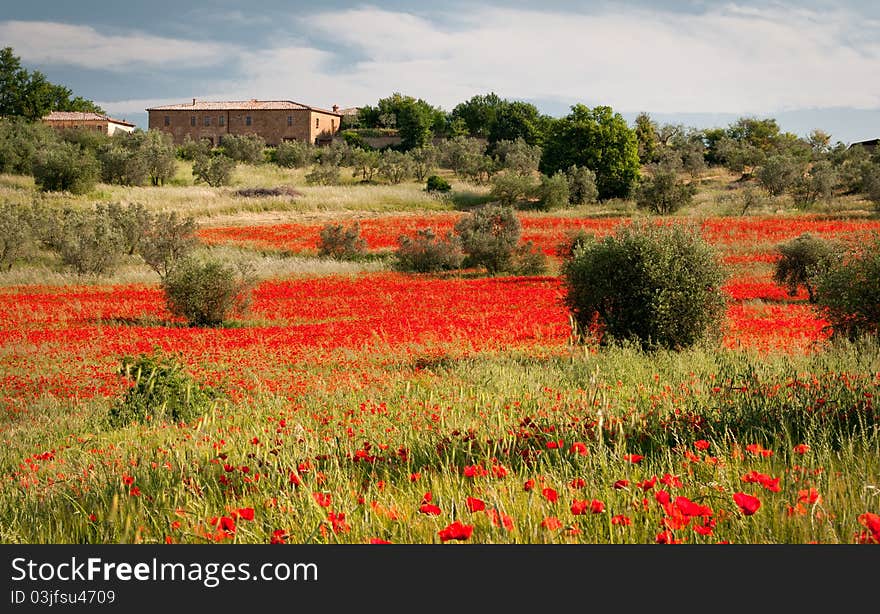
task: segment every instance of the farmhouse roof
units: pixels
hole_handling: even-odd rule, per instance
[[[340,115],[340,113],[287,100],[267,101],[262,101],[254,99],[245,101],[199,101],[194,98],[192,103],[187,103],[159,106],[146,109],[148,111],[168,111],[179,110],[202,111],[249,110],[308,110],[335,115]]]
[[[78,112],[54,111],[42,118],[43,120],[52,121],[107,121],[122,125],[132,127],[136,125],[123,120],[115,119],[108,116],[92,112]]]

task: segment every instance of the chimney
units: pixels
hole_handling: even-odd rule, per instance
[[[335,104],[332,107],[332,111],[335,113],[337,113],[339,109],[339,106]]]
[[[195,106],[196,102],[196,98],[193,98],[192,101],[193,106]]]

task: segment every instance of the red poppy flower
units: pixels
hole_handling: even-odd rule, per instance
[[[804,455],[810,451],[810,446],[806,444],[799,444],[793,447],[793,452],[800,455]]]
[[[744,483],[757,483],[769,490],[773,492],[780,492],[781,489],[779,485],[780,478],[773,478],[769,475],[763,474],[753,470],[741,478]]]
[[[141,492],[138,486],[132,486],[129,492],[131,496],[132,496],[136,497],[141,495]]]
[[[647,491],[651,489],[655,486],[657,480],[657,476],[653,476],[650,480],[645,480],[636,484],[636,486],[642,489],[643,491]]]
[[[495,478],[502,478],[506,477],[508,473],[508,469],[502,465],[498,464],[494,464],[492,467],[492,473]]]
[[[552,531],[560,529],[563,525],[559,519],[554,516],[545,518],[541,523],[541,526],[546,529]]]
[[[322,507],[328,507],[331,503],[331,494],[327,493],[315,492],[312,495],[317,504]]]
[[[586,485],[586,481],[582,478],[576,478],[569,482],[569,486],[573,489],[583,489]]]
[[[624,479],[622,479],[614,482],[613,487],[615,489],[623,489],[629,486],[629,481]]]
[[[442,513],[441,509],[437,506],[429,503],[425,503],[420,506],[419,511],[420,513],[428,515],[437,516]]]
[[[694,442],[694,447],[700,450],[706,450],[710,447],[710,443],[706,440],[701,439]]]
[[[506,530],[511,531],[514,529],[513,518],[500,512],[496,509],[492,509],[486,512],[495,528],[503,526]]]
[[[680,544],[684,541],[675,539],[674,535],[670,530],[665,530],[659,533],[658,533],[655,539],[656,543],[661,544]]]
[[[558,494],[556,490],[552,488],[548,487],[542,490],[542,496],[547,500],[552,503],[556,503],[558,499]]]
[[[463,472],[465,477],[481,477],[487,475],[488,471],[481,465],[469,465],[464,468]]]
[[[254,513],[255,513],[253,508],[239,508],[233,515],[234,517],[238,517],[251,522],[254,518]]]
[[[123,484],[127,485],[131,485],[134,481],[134,477],[130,476],[131,475],[124,474],[122,477]]]
[[[605,503],[597,499],[593,499],[590,504],[590,509],[591,513],[595,514],[599,514],[604,513],[605,509]]]
[[[682,488],[683,486],[681,479],[677,476],[666,473],[660,480],[661,483],[670,487],[671,488]]]
[[[698,525],[694,526],[694,531],[699,534],[703,536],[711,536],[714,530],[714,526],[710,524],[704,525]]]
[[[431,502],[433,497],[431,492],[429,491],[423,495],[422,503],[429,503]]]
[[[530,491],[534,489],[535,485],[535,480],[533,479],[529,479],[524,483],[523,487],[524,491]]]
[[[419,480],[421,476],[421,472],[414,472],[410,474],[409,478],[411,482],[415,482]]]
[[[764,448],[759,444],[750,444],[746,446],[746,450],[750,453],[754,455],[758,455],[766,458],[773,455],[773,451]]]
[[[278,529],[274,531],[270,540],[270,544],[281,544],[285,543],[287,535],[286,530],[282,529]]]
[[[464,525],[459,521],[455,521],[447,526],[447,527],[439,531],[438,534],[442,542],[446,542],[452,540],[464,541],[469,539],[473,533],[474,527],[473,525]]]
[[[588,450],[586,444],[582,442],[574,442],[570,448],[570,452],[576,454],[583,456],[588,455]]]
[[[760,508],[761,504],[760,499],[742,492],[738,492],[733,495],[734,502],[739,506],[742,513],[747,516],[753,515]]]
[[[560,449],[564,447],[564,442],[563,440],[560,440],[556,441],[548,441],[545,446],[549,449]]]
[[[880,515],[872,513],[864,513],[858,517],[858,521],[870,531],[875,542],[880,543]]]
[[[624,515],[616,515],[611,518],[612,525],[623,526],[629,526],[632,522],[630,518]]]
[[[350,531],[351,527],[345,522],[345,513],[340,513],[328,512],[328,519],[331,523],[332,529],[334,533],[344,533]]]
[[[805,490],[798,490],[798,502],[808,504],[814,504],[821,499],[817,489],[813,487]]]
[[[300,479],[296,473],[291,471],[289,474],[289,483],[295,486],[297,486],[301,484],[301,480]]]
[[[655,493],[655,500],[661,505],[667,505],[670,501],[670,494],[664,490],[660,490]]]
[[[477,498],[471,497],[467,497],[466,503],[467,507],[470,512],[474,513],[485,510],[486,506],[485,502]]]
[[[583,515],[590,506],[590,501],[586,500],[574,500],[571,505],[571,513],[574,515]]]
[[[378,538],[370,538],[369,543],[372,544],[376,545],[385,544],[392,544],[392,542]]]
[[[632,454],[625,454],[622,459],[630,462],[634,464],[638,464],[644,459],[644,455]]]
[[[691,501],[685,497],[680,496],[675,498],[675,506],[686,516],[695,517],[710,516],[714,514],[710,507],[701,505]]]

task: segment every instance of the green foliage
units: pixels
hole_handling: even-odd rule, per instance
[[[315,156],[315,151],[313,146],[307,143],[299,141],[284,141],[275,148],[272,157],[273,162],[281,167],[290,168],[303,168],[312,162]]]
[[[691,202],[696,191],[696,187],[690,183],[685,183],[678,178],[678,173],[675,168],[667,165],[659,165],[654,167],[650,176],[641,178],[636,196],[637,206],[646,209],[655,214],[666,215],[674,213]]]
[[[328,223],[320,231],[319,250],[319,256],[328,257],[340,260],[355,259],[363,255],[366,250],[366,241],[360,236],[360,222],[354,222],[348,229],[341,224]]]
[[[239,135],[227,134],[222,136],[222,142],[221,147],[224,154],[236,162],[251,164],[259,164],[265,162],[265,139],[258,135],[253,134],[245,135]]]
[[[35,249],[34,238],[35,240],[30,210],[26,207],[11,203],[0,203],[0,269],[10,270],[15,262],[28,256]]]
[[[437,175],[432,175],[427,178],[425,190],[429,192],[434,192],[445,193],[450,191],[452,187],[446,179]]]
[[[112,428],[125,427],[134,422],[142,424],[153,422],[191,423],[207,413],[217,401],[218,396],[213,390],[201,388],[184,370],[178,362],[169,358],[142,355],[137,357],[125,356],[119,374],[133,384],[120,399],[113,404],[108,413],[109,422]]]
[[[42,151],[37,152],[32,164],[33,175],[37,186],[43,191],[65,191],[75,194],[85,194],[92,190],[97,183],[100,173],[100,165],[91,152],[81,150],[78,146],[71,143],[63,142],[52,144]]]
[[[866,168],[863,174],[862,187],[868,199],[874,203],[876,209],[880,212],[880,164],[873,164]]]
[[[538,145],[530,145],[520,136],[515,140],[502,140],[495,143],[493,149],[498,169],[525,176],[531,176],[537,172],[543,150]]]
[[[423,100],[395,92],[391,96],[379,100],[376,107],[363,107],[359,112],[360,121],[368,128],[397,128],[401,139],[400,147],[404,151],[424,146],[430,142],[433,136],[443,132],[446,125],[446,115],[441,109],[432,106]]]
[[[33,123],[19,117],[11,117],[7,118],[0,118],[0,172],[27,175],[32,174],[32,165],[38,153],[57,140],[54,132],[49,128],[39,123]]]
[[[800,236],[777,246],[776,250],[780,255],[780,259],[775,263],[774,280],[778,283],[786,286],[790,296],[795,296],[800,286],[804,286],[808,293],[810,302],[815,303],[815,291],[813,279],[819,274],[838,250],[836,246],[824,239],[805,233]]]
[[[490,196],[504,206],[512,206],[530,197],[535,188],[535,184],[534,179],[530,176],[511,173],[502,173],[492,178],[491,183]]]
[[[360,149],[355,149],[352,155],[353,177],[361,176],[362,182],[371,182],[376,174],[379,170],[381,158],[380,152],[374,150]]]
[[[399,184],[410,176],[412,172],[412,162],[408,154],[401,152],[388,149],[382,152],[379,159],[378,170],[379,175],[386,179],[390,184]]]
[[[309,173],[305,175],[306,182],[311,185],[337,185],[340,181],[340,170],[338,166],[329,162],[323,162],[313,166]]]
[[[437,164],[438,158],[438,150],[432,145],[427,145],[411,149],[408,153],[411,163],[411,171],[416,181],[420,182],[425,181],[428,176],[433,172]]]
[[[831,324],[834,335],[851,339],[855,339],[863,335],[880,336],[880,235],[875,234],[872,239],[853,246],[848,250],[834,254],[814,277],[816,304],[822,314]]]
[[[760,184],[771,194],[775,196],[781,195],[791,188],[803,175],[803,166],[792,158],[782,155],[772,155],[764,161],[757,173],[757,178]]]
[[[154,217],[142,203],[130,203],[126,206],[116,203],[97,206],[97,215],[107,215],[111,224],[116,230],[122,242],[122,249],[125,254],[132,255],[137,253],[142,240],[149,233],[154,222]]]
[[[162,284],[168,308],[173,315],[184,318],[191,326],[202,327],[213,327],[221,325],[231,314],[244,312],[248,308],[253,281],[244,267],[231,265],[210,257],[200,258],[190,256],[177,264],[164,278]]]
[[[638,153],[640,164],[648,164],[656,161],[655,157],[660,145],[657,133],[657,126],[647,113],[642,112],[638,114],[635,120],[635,126],[634,130],[638,146]]]
[[[68,210],[60,222],[61,230],[54,242],[53,248],[57,251],[64,265],[73,269],[77,274],[98,276],[111,273],[116,267],[123,252],[124,241],[104,207],[99,207],[92,211],[85,212]]]
[[[486,147],[485,142],[474,138],[458,136],[444,142],[440,147],[440,160],[443,167],[450,169],[459,177],[463,178],[468,177],[474,178],[480,176],[486,163],[486,157],[485,153]]]
[[[131,137],[138,141],[139,152],[145,162],[148,177],[152,186],[160,186],[173,177],[176,171],[175,150],[171,135],[159,130],[150,130],[146,132],[135,131]]]
[[[144,185],[148,178],[148,170],[146,160],[135,147],[130,146],[131,144],[123,142],[123,139],[129,139],[129,135],[125,134],[120,137],[115,137],[109,142],[100,147],[97,152],[97,158],[101,167],[101,176],[104,183],[134,186]]]
[[[201,158],[210,156],[213,148],[211,142],[205,139],[194,140],[188,133],[184,138],[183,142],[177,149],[177,156],[184,160],[191,161],[195,161]]]
[[[396,260],[393,267],[398,271],[425,273],[456,269],[462,265],[463,255],[459,238],[448,232],[445,237],[437,236],[432,227],[418,230],[415,237],[402,236],[398,238],[400,248],[395,252]]]
[[[236,166],[236,162],[230,158],[221,154],[222,155],[204,156],[198,157],[193,165],[192,173],[195,179],[196,183],[203,182],[213,187],[217,187],[231,184],[232,173]]]
[[[0,117],[22,117],[28,120],[35,121],[52,111],[78,111],[93,112],[104,115],[104,111],[91,101],[77,96],[72,98],[72,91],[64,86],[49,82],[43,73],[36,71],[30,72],[21,66],[20,58],[14,55],[13,47],[5,47],[0,52]]]
[[[521,233],[521,224],[512,208],[495,205],[485,205],[462,217],[455,225],[455,232],[459,235],[464,253],[467,255],[465,266],[484,266],[491,275],[510,269],[514,250],[519,241]]]
[[[595,237],[591,234],[582,229],[568,232],[563,240],[556,246],[555,253],[558,258],[565,260],[572,258],[575,253],[581,246],[593,241]]]
[[[573,205],[582,205],[596,202],[598,198],[598,190],[596,186],[596,174],[590,169],[573,165],[566,170],[566,177],[568,182],[569,196],[569,203]]]
[[[808,172],[796,178],[790,189],[796,205],[803,208],[809,207],[820,200],[827,202],[831,200],[834,187],[838,179],[837,174],[831,162],[823,159],[812,164]]]
[[[637,223],[619,229],[616,235],[583,243],[574,251],[574,256],[563,263],[563,278],[566,291],[566,301],[582,333],[595,333],[601,342],[630,341],[645,349],[682,349],[693,345],[720,329],[724,317],[725,299],[721,287],[724,278],[716,251],[703,240],[698,230],[680,225],[662,225],[654,223]]]
[[[533,241],[528,241],[523,243],[519,243],[513,250],[511,265],[509,271],[512,274],[518,276],[533,276],[542,275],[546,273],[548,269],[548,260],[546,256],[540,248],[534,245]]]
[[[614,113],[610,107],[602,106],[591,109],[583,105],[574,105],[569,115],[553,122],[546,140],[539,170],[548,175],[565,170],[573,165],[589,168],[596,173],[596,182],[600,198],[627,197],[635,187],[639,174],[638,144],[634,133],[620,114]]]
[[[197,223],[193,217],[182,217],[175,211],[159,213],[151,218],[149,225],[138,243],[137,250],[145,262],[149,266],[163,279],[167,277],[179,263],[183,261],[191,254],[198,244],[196,235]]]
[[[565,173],[558,172],[551,176],[542,175],[540,183],[537,189],[538,201],[540,208],[544,210],[548,210],[566,207],[570,204],[570,199],[569,182]]]

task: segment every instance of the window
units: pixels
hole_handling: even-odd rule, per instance
[[[289,116],[291,115],[287,116],[287,126],[289,126],[289,127],[293,125],[293,116]]]
[[[196,126],[196,116],[192,115],[194,116],[191,116],[191,126]]]
[[[225,117],[224,115],[220,115],[218,118],[218,122],[219,126],[224,126],[225,124]]]
[[[211,120],[210,116],[205,116],[204,119],[204,125],[206,126],[210,126],[211,124]]]
[[[315,128],[318,128],[319,126],[320,118],[316,118]]]
[[[166,115],[164,117],[164,124],[165,126],[169,126],[170,124],[170,116]]]
[[[245,122],[247,126],[251,126],[252,124],[252,117],[249,115],[245,117]]]

